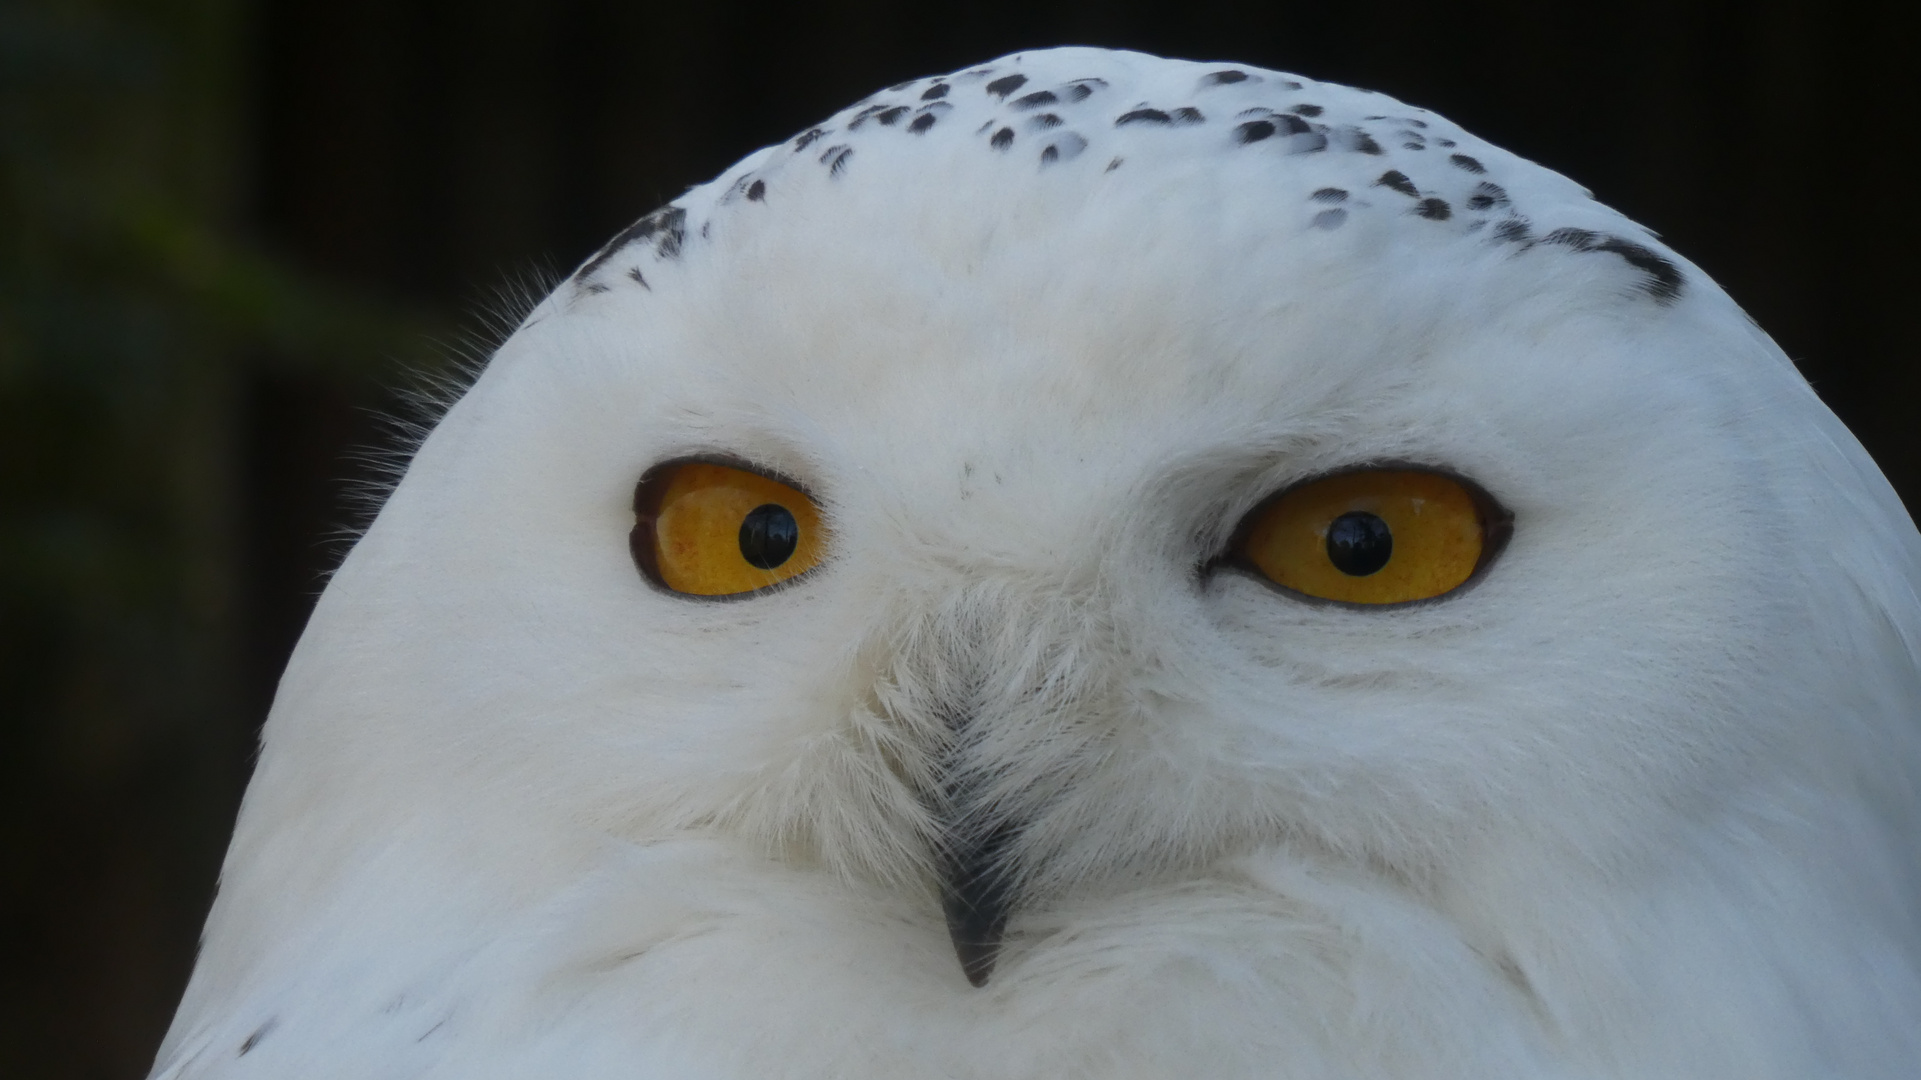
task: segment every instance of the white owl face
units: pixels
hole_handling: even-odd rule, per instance
[[[1206,877],[1248,852],[1285,847],[1395,883],[1481,941],[1514,913],[1573,903],[1556,874],[1634,875],[1744,800],[1910,759],[1880,719],[1902,711],[1912,675],[1894,676],[1876,584],[1906,573],[1914,533],[1878,476],[1776,350],[1704,276],[1567,180],[1382,96],[1249,69],[1062,49],[891,88],[789,143],[762,151],[623,234],[536,310],[437,429],[328,591],[285,680],[229,870],[228,891],[360,897],[338,905],[495,913],[559,888],[593,862],[600,838],[723,837],[757,857],[885,895],[939,933],[941,902],[970,977],[1038,956],[1077,903]],[[1391,604],[1329,602],[1276,586],[1243,548],[1273,498],[1321,479],[1392,470],[1457,481],[1484,549],[1430,598]],[[775,586],[718,601],[664,579],[654,532],[674,463],[713,462],[775,484],[690,533],[729,559],[809,568]],[[377,836],[394,865],[350,859]],[[1838,712],[1864,718],[1843,731],[1806,720]],[[1328,516],[1305,550],[1331,559]],[[463,881],[452,901],[412,880]]]
[[[1783,559],[1753,464],[1778,449],[1747,421],[1758,400],[1797,391],[1783,369],[1754,385],[1754,340],[1715,290],[1567,182],[1385,98],[1212,65],[1153,65],[1137,81],[1084,79],[1071,51],[904,87],[753,159],[611,244],[531,318],[423,452],[413,472],[440,478],[417,509],[411,477],[376,530],[433,538],[447,621],[477,632],[447,652],[458,673],[491,672],[489,691],[458,722],[520,749],[504,765],[527,788],[564,776],[570,815],[647,833],[664,827],[734,829],[783,857],[922,889],[943,859],[996,857],[1015,904],[1194,870],[1249,846],[1291,837],[1422,876],[1465,847],[1542,827],[1542,807],[1577,806],[1550,826],[1573,844],[1632,824],[1753,735],[1729,694],[1751,679],[1755,642],[1736,629],[1775,620],[1791,598],[1754,589]],[[1470,587],[1411,607],[1316,604],[1221,564],[1249,511],[1305,479],[1393,465],[1464,477],[1513,516],[1512,540]],[[662,463],[704,456],[793,482],[820,508],[820,566],[781,588],[718,604],[651,587],[628,556],[636,479]]]

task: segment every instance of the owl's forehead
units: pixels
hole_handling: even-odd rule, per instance
[[[1431,264],[1518,257],[1607,264],[1617,290],[1669,305],[1686,290],[1685,272],[1648,235],[1561,176],[1481,141],[1440,116],[1376,93],[1237,64],[1189,62],[1108,50],[1067,48],[1017,54],[954,73],[899,83],[744,161],[618,234],[583,266],[556,298],[573,306],[669,299],[685,269],[709,289],[766,267],[789,275],[813,262],[811,280],[788,279],[785,289],[829,300],[837,283],[864,284],[859,266],[882,267],[897,280],[905,263],[957,279],[989,269],[1005,274],[1010,252],[1033,262],[1125,258],[1129,271],[1192,273],[1204,262],[1237,274],[1273,274],[1289,266],[1324,276],[1374,272],[1393,262]]]
[[[1438,421],[1437,401],[1553,390],[1564,378],[1531,378],[1527,366],[1553,361],[1543,344],[1588,314],[1619,326],[1659,322],[1690,294],[1689,274],[1649,236],[1567,179],[1475,138],[1443,118],[1381,95],[1241,65],[1193,63],[1088,48],[1029,53],[889,88],[782,144],[760,151],[617,236],[551,297],[540,318],[596,328],[614,364],[639,366],[647,395],[696,418],[688,434],[813,425],[899,443],[863,455],[892,462],[969,457],[973,445],[1007,454],[1082,454],[1131,430],[1148,459],[1172,445],[1247,444],[1314,432],[1364,412],[1377,433]],[[1352,451],[1391,456],[1414,444],[1385,442]]]

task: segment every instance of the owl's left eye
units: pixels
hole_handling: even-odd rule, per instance
[[[649,579],[672,592],[701,597],[736,597],[773,587],[814,568],[823,558],[825,535],[818,508],[808,495],[792,485],[742,468],[705,461],[668,462],[648,471],[636,487],[634,507],[636,522],[629,539],[635,563]]]
[[[1511,516],[1478,486],[1454,476],[1424,469],[1381,468],[1355,470],[1308,481],[1285,491],[1256,508],[1238,530],[1227,560],[1297,595],[1352,605],[1392,605],[1437,598],[1462,587],[1498,555],[1511,529]]]

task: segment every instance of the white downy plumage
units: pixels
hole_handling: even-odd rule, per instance
[[[156,1077],[1002,1078],[1259,1077],[1912,1077],[1921,1066],[1920,537],[1876,467],[1772,344],[1708,278],[1572,183],[1388,97],[1244,67],[1062,48],[893,88],[743,163],[626,232],[536,309],[439,425],[326,591],[282,681],[192,982],[157,1064]],[[1514,513],[1512,543],[1473,587],[1424,605],[1369,609],[1304,602],[1212,563],[1250,508],[1305,476],[1400,461],[1468,476]],[[659,461],[720,453],[806,484],[833,525],[827,562],[789,587],[723,604],[652,587],[628,556],[636,479]],[[993,976],[975,988],[957,965],[939,900],[941,744],[964,716],[969,776],[992,780],[982,812],[1021,826],[1004,859],[1019,880]]]

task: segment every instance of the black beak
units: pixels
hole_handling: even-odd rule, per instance
[[[984,986],[993,972],[1014,895],[1003,858],[1019,830],[1011,821],[994,826],[979,838],[951,842],[943,866],[942,903],[954,949],[968,980],[976,987]]]

